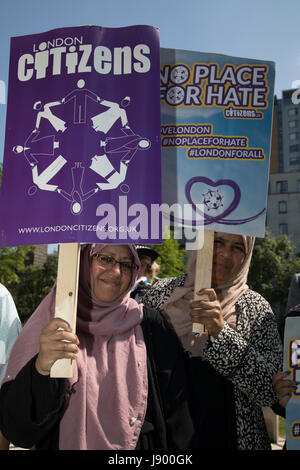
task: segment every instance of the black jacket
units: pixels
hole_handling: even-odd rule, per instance
[[[176,335],[160,313],[152,309],[144,307],[144,316],[142,326],[147,352],[148,384],[148,399],[146,415],[136,449],[141,450],[183,450],[191,448],[194,431],[189,409],[188,392],[185,357]],[[32,448],[48,450],[57,450],[59,441],[59,423],[72,392],[68,387],[68,382],[64,379],[57,379],[41,375],[35,370],[35,356],[23,367],[14,380],[4,383],[0,391],[0,428],[6,438],[14,444],[23,448]]]

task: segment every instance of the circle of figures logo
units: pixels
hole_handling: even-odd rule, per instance
[[[127,110],[131,100],[129,96],[125,97],[118,103],[104,99],[85,87],[85,81],[81,79],[77,83],[77,87],[59,100],[47,103],[36,101],[32,107],[36,114],[34,127],[22,145],[18,141],[12,150],[15,154],[24,156],[31,169],[32,181],[27,192],[28,196],[33,196],[39,191],[50,191],[60,196],[69,203],[71,213],[75,215],[82,213],[84,202],[99,192],[118,189],[125,194],[131,190],[126,181],[128,167],[137,152],[148,150],[151,145],[150,140],[135,133],[128,121]]]

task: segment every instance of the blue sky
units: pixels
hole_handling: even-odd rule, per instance
[[[175,48],[205,52],[217,52],[242,57],[275,61],[276,68],[275,93],[280,96],[283,89],[291,88],[293,82],[300,79],[300,55],[299,4],[298,0],[287,0],[283,2],[276,0],[224,0],[189,0],[168,2],[164,0],[56,0],[1,0],[0,11],[0,162],[3,158],[3,145],[5,130],[6,104],[7,100],[3,93],[3,89],[7,92],[10,37],[42,32],[60,27],[88,24],[111,27],[118,27],[139,24],[149,24],[159,28],[161,47]]]

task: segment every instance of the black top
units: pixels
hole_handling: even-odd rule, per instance
[[[236,424],[235,413],[234,388],[231,382],[223,377],[207,362],[198,357],[192,357],[189,361],[189,373],[191,396],[191,406],[193,419],[195,424],[196,434],[193,445],[199,450],[237,450]]]
[[[138,303],[142,303],[143,299],[143,296],[151,289],[151,285],[150,283],[146,283],[142,280],[143,281],[140,281],[131,293],[130,296],[135,299]]]
[[[144,317],[141,325],[143,330],[147,353],[148,381],[148,400],[146,416],[136,448],[138,450],[182,450],[189,449],[194,446],[194,429],[190,414],[188,398],[188,388],[184,353],[175,334],[161,314],[154,310],[144,307]],[[54,379],[40,374],[35,370],[35,356],[23,367],[14,380],[4,383],[0,391],[0,428],[5,437],[14,444],[23,448],[29,448],[57,450],[59,441],[59,423],[72,391],[67,388],[68,382],[64,379]]]

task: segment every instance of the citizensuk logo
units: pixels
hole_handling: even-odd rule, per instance
[[[0,104],[6,104],[6,86],[4,81],[2,80],[0,80]]]

